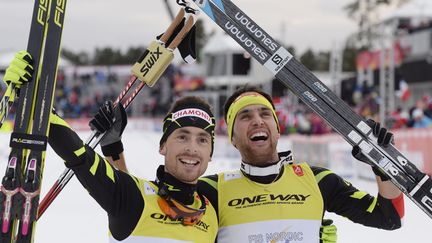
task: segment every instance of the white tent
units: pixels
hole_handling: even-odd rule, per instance
[[[252,84],[259,84],[266,83],[272,79],[273,75],[252,58],[248,72],[246,75],[233,74],[233,65],[234,59],[233,55],[249,56],[243,48],[233,39],[229,35],[218,33],[210,38],[209,40],[203,48],[203,56],[204,67],[206,70],[206,79],[205,81],[207,86],[233,85],[234,86],[247,83]],[[219,71],[214,72],[214,70],[219,70]],[[211,73],[210,70],[213,70]]]
[[[403,5],[399,8],[394,11],[391,12],[383,18],[383,22],[387,22],[392,20],[404,18],[417,19],[419,20],[417,21],[421,21],[425,19],[432,19],[432,1],[430,0],[412,0]]]
[[[205,46],[204,45],[203,52],[204,54],[225,53],[229,52],[232,53],[243,53],[245,52],[243,48],[233,39],[229,36],[225,34],[217,34],[214,36],[212,36]]]

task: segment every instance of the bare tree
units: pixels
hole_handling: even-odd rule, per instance
[[[344,6],[343,8],[347,13],[350,18],[357,22],[359,28],[358,35],[355,37],[361,41],[361,47],[366,48],[370,47],[372,39],[374,38],[374,34],[372,31],[373,20],[375,16],[376,18],[378,8],[385,5],[391,5],[395,4],[399,6],[412,0],[353,0],[352,2]]]

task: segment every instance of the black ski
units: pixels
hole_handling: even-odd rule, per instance
[[[50,13],[47,23],[48,27],[44,50],[43,63],[41,68],[34,108],[34,114],[31,135],[17,134],[13,134],[10,145],[20,147],[22,146],[30,149],[20,190],[21,203],[19,227],[17,237],[17,242],[22,243],[33,242],[36,224],[36,219],[39,201],[40,191],[42,180],[49,127],[49,120],[53,104],[56,84],[58,66],[58,62],[60,54],[61,42],[66,6],[66,0],[57,0],[50,3]],[[26,144],[22,143],[23,139],[27,139],[32,142]]]
[[[359,145],[365,155],[370,159],[387,174],[395,185],[399,188],[432,218],[432,180],[418,169],[394,147],[390,146],[385,148],[377,145],[376,138],[371,134],[371,129],[364,121],[362,117],[357,114],[343,101],[338,97],[286,50],[229,0],[217,0],[213,1],[199,0],[193,0],[199,7],[226,32],[256,59],[270,71],[312,109],[324,119],[339,133],[352,145]]]
[[[29,82],[22,85],[20,92],[20,96],[18,100],[17,110],[15,115],[14,128],[13,132],[17,134],[25,134],[29,132],[33,109],[33,103],[35,96],[38,78],[38,69],[41,62],[41,57],[46,31],[47,21],[49,13],[49,0],[45,1],[35,1],[27,47],[27,51],[32,55],[33,59],[34,74]],[[5,243],[13,242],[14,233],[18,216],[18,212],[22,205],[19,200],[19,191],[22,181],[22,172],[26,159],[27,149],[15,147],[11,147],[11,149],[5,174],[2,180],[2,184],[0,198],[0,213],[1,217],[0,226],[1,231],[0,236],[0,242]]]

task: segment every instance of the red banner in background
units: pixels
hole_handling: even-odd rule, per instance
[[[419,128],[414,129],[410,129],[398,130],[393,131],[395,135],[396,146],[401,152],[403,154],[420,169],[427,174],[432,175],[432,129],[429,128],[425,129]]]
[[[356,61],[357,70],[365,70],[369,68],[373,70],[377,69],[380,67],[381,59],[381,50],[376,50],[378,51],[364,51],[360,52],[357,56]],[[394,62],[396,66],[400,65],[402,62],[404,56],[403,55],[403,50],[398,42],[397,41],[394,45]],[[389,48],[384,51],[386,52],[385,59],[385,66],[389,65]]]

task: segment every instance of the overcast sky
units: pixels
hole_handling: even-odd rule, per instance
[[[162,32],[170,22],[168,13],[162,0],[69,0],[67,4],[66,22],[64,29],[62,45],[67,48],[76,51],[92,51],[97,47],[104,47],[108,46],[124,50],[131,46],[146,45],[152,41],[156,35]],[[232,0],[246,13],[275,38],[279,39],[283,38],[285,43],[294,46],[299,54],[310,47],[316,50],[329,50],[334,42],[342,43],[346,36],[355,30],[355,23],[347,17],[342,7],[353,0]],[[33,1],[27,0],[0,0],[0,52],[12,50],[26,49],[29,28],[33,5]],[[198,16],[205,20],[205,27],[208,32],[214,30],[221,31],[218,26],[211,22],[204,12]],[[173,0],[171,5],[176,13],[178,8]]]

